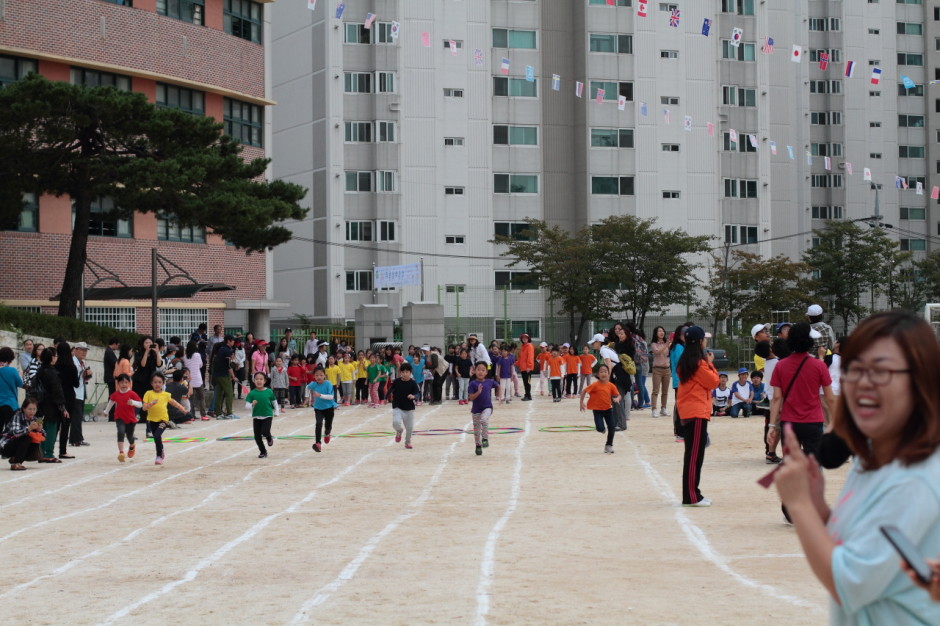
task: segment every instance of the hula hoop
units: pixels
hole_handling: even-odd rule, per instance
[[[493,427],[488,429],[488,434],[517,434],[525,431],[523,428],[515,427]],[[472,428],[465,431],[468,434],[473,434],[474,430]]]
[[[166,438],[162,440],[165,443],[195,443],[208,441],[208,438],[196,437],[175,437],[171,438]],[[144,441],[147,443],[151,443],[154,441],[153,438],[148,438]]]
[[[290,436],[283,436],[275,437],[276,439],[285,440],[297,439],[298,440],[304,440],[315,439],[315,436],[311,435],[292,435]]]
[[[544,427],[539,429],[540,432],[560,433],[575,432],[584,432],[595,431],[596,427],[586,426],[575,426],[572,425],[568,426],[552,426]]]
[[[237,441],[250,440],[254,440],[254,436],[224,436],[217,439],[219,441]]]
[[[357,438],[384,437],[391,436],[395,434],[394,432],[380,431],[375,432],[371,432],[351,433],[339,435],[336,437]]]
[[[428,429],[430,430],[414,431],[413,435],[432,436],[449,435],[458,434],[462,434],[466,432],[461,429]]]

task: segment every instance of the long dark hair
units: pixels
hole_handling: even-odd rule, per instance
[[[676,328],[674,333],[672,341],[669,348],[669,352],[672,353],[676,345],[685,345],[684,337],[684,333],[685,325],[681,325]]]
[[[131,345],[127,344],[121,344],[119,351],[119,360],[124,359],[131,361],[133,354],[133,349]]]
[[[198,345],[196,341],[190,340],[186,347],[185,354],[187,359],[191,359],[198,350]]]
[[[663,342],[666,343],[668,342],[668,335],[665,330],[664,326],[656,326],[653,330],[650,340],[651,343],[657,343],[657,336],[659,329],[663,330]]]
[[[686,339],[684,350],[677,363],[677,373],[681,382],[685,382],[692,378],[698,370],[701,361],[705,359],[705,352],[703,348],[701,340],[695,339]]]

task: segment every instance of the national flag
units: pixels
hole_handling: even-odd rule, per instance
[[[341,20],[346,7],[346,3],[339,3],[336,8],[335,13],[335,19]]]
[[[607,0],[606,3],[609,6],[615,6],[615,0]]]
[[[680,9],[676,8],[671,11],[669,19],[669,26],[676,28],[679,26],[680,20],[680,16],[681,14]]]
[[[683,121],[684,130],[687,132],[691,132],[693,129],[693,125],[692,116],[686,115]]]
[[[397,21],[392,21],[390,27],[390,35],[393,40],[397,40],[400,34],[400,23]]]
[[[505,57],[501,59],[500,73],[504,75],[508,75],[510,70],[510,60]]]
[[[774,50],[774,38],[768,37],[765,42],[761,49],[762,53],[768,55],[772,54]]]
[[[918,181],[916,184],[916,195],[923,195],[924,190],[923,187],[923,183]]]
[[[729,138],[731,142],[736,143],[737,143],[738,139],[737,132],[733,129],[729,129]]]
[[[870,169],[870,168],[865,167],[867,168],[863,168],[863,180],[868,181],[872,181],[872,173]]]
[[[622,95],[618,95],[618,110],[623,111],[625,110],[627,101],[626,96]]]
[[[473,57],[474,63],[476,65],[483,65],[484,61],[484,54],[482,49],[475,49]]]
[[[668,108],[664,108],[663,111],[664,118],[665,124],[669,125],[671,122],[671,118],[670,111]]]
[[[713,123],[708,121],[707,126],[707,132],[710,137],[714,137],[715,133],[715,128]]]
[[[793,147],[788,145],[787,148],[789,160],[795,160],[795,156]]]
[[[825,170],[830,171],[831,171],[831,158],[827,156],[825,157],[824,158],[824,164]]]
[[[854,174],[853,170],[853,166],[851,162],[846,162],[845,164],[845,168],[847,172],[850,176]]]
[[[551,88],[556,91],[560,90],[560,81],[561,77],[557,74],[553,74],[552,77]]]
[[[371,29],[372,26],[376,18],[376,14],[369,12],[367,15],[364,24],[364,29]]]
[[[896,180],[895,183],[896,189],[901,189],[903,188],[902,181],[903,181],[902,177],[896,176]]]
[[[643,18],[647,17],[648,4],[648,0],[638,0],[637,5],[637,16]]]
[[[812,165],[812,155],[810,151],[806,151],[805,154],[807,162],[807,165]]]
[[[578,81],[577,80],[575,84],[576,90],[576,97],[581,98],[583,93],[583,89],[584,85],[583,82]]]
[[[930,198],[935,200],[940,199],[940,186],[934,186],[931,191]]]
[[[308,0],[308,9],[315,12],[316,8],[317,0]]]
[[[801,63],[802,59],[802,46],[794,44],[792,47],[791,61],[795,63]]]
[[[907,76],[901,76],[903,86],[906,90],[913,89],[917,86],[912,79]]]
[[[708,37],[710,33],[710,28],[712,24],[712,19],[705,18],[703,22],[702,29],[701,31],[702,35]]]
[[[648,116],[648,106],[646,102],[640,102],[639,105],[640,110],[640,114],[645,117],[646,116]]]
[[[853,77],[856,64],[854,61],[847,61],[846,63],[844,76],[848,78],[852,78]]]
[[[535,82],[534,66],[527,65],[525,71],[525,77],[527,82]]]
[[[421,31],[421,38],[422,46],[428,48],[432,47],[431,46],[430,33],[426,31]]]
[[[829,54],[825,52],[819,52],[819,69],[823,71],[827,70],[830,58]]]
[[[882,69],[878,67],[874,67],[872,70],[871,79],[870,81],[872,85],[879,85],[882,73]]]
[[[769,146],[770,146],[770,150],[772,155],[777,155],[777,145],[775,141],[770,141]]]
[[[750,145],[754,148],[757,149],[758,147],[758,143],[756,135],[752,134],[751,134],[749,135],[748,136]]]
[[[595,99],[597,104],[602,104],[604,99],[605,94],[605,90],[599,87],[596,91],[596,95]]]
[[[902,183],[903,189],[908,189],[909,187],[907,179],[902,177],[901,179]]]
[[[458,54],[458,48],[457,43],[454,39],[449,41],[449,45],[451,52],[452,56],[457,56]]]
[[[740,44],[743,37],[743,29],[735,27],[732,31],[732,37],[731,35],[730,45],[734,47],[739,47]]]

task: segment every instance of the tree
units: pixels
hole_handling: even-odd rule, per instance
[[[818,243],[804,254],[804,261],[811,266],[815,274],[814,282],[816,295],[832,301],[832,312],[843,321],[843,331],[847,333],[849,327],[867,314],[868,310],[862,298],[870,292],[873,306],[874,295],[887,274],[886,260],[897,246],[880,228],[864,229],[854,222],[831,221],[822,229],[813,231]]]
[[[158,212],[172,216],[183,226],[205,226],[238,248],[258,252],[288,241],[292,234],[279,222],[303,218],[307,211],[298,205],[307,190],[290,182],[262,180],[269,159],[242,160],[240,144],[221,133],[222,125],[210,118],[198,117],[173,109],[157,108],[140,93],[123,92],[113,88],[90,88],[52,81],[34,75],[0,89],[0,176],[4,182],[0,197],[0,222],[9,223],[23,208],[23,193],[69,195],[74,207],[73,230],[59,306],[59,315],[75,317],[87,252],[91,206],[98,198],[111,197],[116,209],[103,216],[107,219],[126,219],[136,212]]]
[[[528,218],[527,222],[530,228],[514,238],[498,237],[493,243],[505,244],[507,248],[502,255],[513,259],[508,265],[514,267],[522,265],[530,269],[537,284],[547,290],[550,298],[555,298],[561,312],[567,316],[569,321],[569,341],[573,343],[578,340],[586,323],[593,319],[606,319],[610,317],[614,300],[611,290],[603,286],[604,267],[603,260],[595,251],[592,229],[586,228],[574,234],[569,233],[556,226],[548,227],[545,222]]]
[[[915,263],[916,274],[923,288],[923,297],[925,302],[940,302],[940,251],[935,251],[923,259]]]
[[[592,227],[596,251],[594,254],[602,258],[604,269],[602,279],[611,286],[616,303],[615,310],[623,312],[639,326],[643,326],[648,313],[665,313],[671,305],[688,302],[690,293],[689,280],[702,266],[691,261],[691,255],[708,252],[710,238],[706,236],[691,236],[679,229],[665,230],[656,228],[654,219],[642,219],[632,216],[611,216]]]

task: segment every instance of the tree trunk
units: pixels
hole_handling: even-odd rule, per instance
[[[82,278],[87,257],[87,246],[89,237],[90,209],[91,199],[87,194],[79,193],[72,196],[74,203],[74,223],[68,258],[59,303],[58,316],[76,318],[78,303],[81,297]]]

